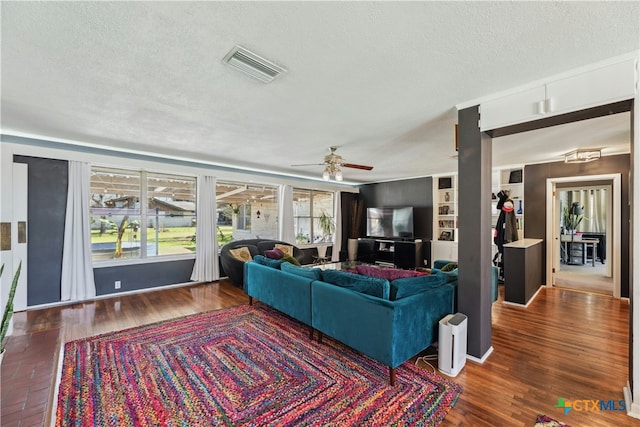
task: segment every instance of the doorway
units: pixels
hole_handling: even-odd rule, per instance
[[[610,245],[612,227],[611,220],[612,196],[612,184],[602,185],[571,187],[557,185],[555,195],[555,224],[560,226],[560,245],[556,246],[557,252],[554,256],[552,273],[553,277],[552,285],[555,286],[608,295],[613,296],[613,282],[611,270],[611,262],[606,263],[606,254],[611,252]]]
[[[620,186],[621,179],[620,174],[556,178],[547,180],[547,285],[556,286],[620,297],[620,263],[614,261],[619,258],[620,236],[620,213],[621,205]]]

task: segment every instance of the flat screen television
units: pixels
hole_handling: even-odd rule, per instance
[[[414,238],[413,207],[401,207],[393,208],[383,207],[381,208],[367,208],[367,236],[379,238],[381,237],[390,238]]]

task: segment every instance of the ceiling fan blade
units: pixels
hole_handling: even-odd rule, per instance
[[[340,166],[344,167],[357,169],[370,171],[371,170],[373,169],[373,166],[362,165],[358,164],[346,163],[342,163]]]
[[[292,167],[307,166],[325,165],[325,163],[312,163],[310,164],[295,164],[291,165]]]

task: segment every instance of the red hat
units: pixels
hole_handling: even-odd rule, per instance
[[[510,200],[506,200],[502,207],[502,211],[507,212],[511,212],[514,210],[514,206],[512,201]]]

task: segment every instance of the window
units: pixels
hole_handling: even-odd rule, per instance
[[[216,184],[217,219],[217,237],[219,247],[232,240],[256,238],[278,239],[278,212],[277,187],[250,183],[224,181],[218,180]]]
[[[293,188],[294,225],[296,234],[296,243],[300,244],[324,242],[332,242],[333,236],[335,229],[335,222],[333,216],[334,206],[333,193],[329,192],[301,189]]]
[[[147,207],[148,211],[146,223],[147,227],[147,256],[190,254],[195,253],[196,217],[196,178],[190,177],[178,176],[154,173],[147,173]]]
[[[237,230],[251,231],[251,204],[243,204],[238,206],[237,223]]]
[[[144,258],[168,255],[193,254],[195,250],[196,204],[196,179],[191,177],[154,173],[150,172],[93,167],[91,179],[91,237],[93,260]]]

